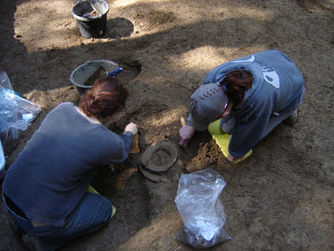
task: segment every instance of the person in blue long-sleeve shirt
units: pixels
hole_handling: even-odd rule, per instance
[[[110,119],[114,113],[120,110],[124,105],[127,95],[126,91],[114,76],[97,80],[92,87],[81,98],[78,106],[68,102],[62,103],[53,109],[45,118],[38,129],[33,135],[17,158],[7,171],[3,183],[3,200],[15,224],[24,232],[28,234],[34,245],[38,245],[44,250],[55,250],[62,246],[66,241],[78,236],[93,232],[108,224],[115,210],[110,201],[100,195],[87,192],[88,187],[93,177],[93,171],[99,167],[124,161],[128,156],[132,139],[138,130],[136,124],[131,123],[126,126],[123,134],[119,135],[106,128],[102,123]]]
[[[230,61],[215,68],[208,73],[203,84],[192,95],[190,101],[190,112],[187,125],[180,128],[180,140],[179,144],[185,146],[190,140],[194,134],[195,130],[203,131],[207,129],[209,124],[217,119],[221,118],[221,130],[231,135],[228,149],[229,153],[228,160],[233,162],[242,157],[249,151],[263,138],[267,135],[278,125],[284,121],[292,125],[296,120],[298,107],[302,100],[305,91],[303,75],[296,66],[283,52],[276,50],[268,50]]]

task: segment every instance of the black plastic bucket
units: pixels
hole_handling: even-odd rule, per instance
[[[100,37],[104,35],[106,31],[107,14],[109,10],[109,4],[103,0],[87,0],[85,1],[79,1],[72,9],[72,13],[78,24],[79,30],[82,36],[89,38],[92,37]]]

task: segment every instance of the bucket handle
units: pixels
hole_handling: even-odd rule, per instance
[[[87,15],[85,14],[84,13],[83,17],[88,19],[89,20],[93,20],[95,19],[91,17],[90,14],[95,11],[97,14],[98,12],[98,16],[100,16],[103,14],[99,12],[94,5],[94,3],[97,1],[93,0],[77,0],[77,4],[80,3],[85,2],[89,2],[90,5],[93,9],[93,11]]]
[[[111,76],[115,76],[116,75],[122,71],[123,71],[123,68],[122,67],[118,67],[118,68],[111,72],[107,74],[107,77]]]

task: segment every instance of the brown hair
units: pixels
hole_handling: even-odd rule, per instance
[[[94,116],[98,119],[103,119],[112,115],[120,108],[124,106],[127,96],[127,92],[121,85],[116,77],[107,77],[96,80],[91,89],[87,90],[85,94],[81,96],[79,106],[89,117]]]
[[[235,70],[230,72],[229,72],[226,77],[222,84],[226,86],[226,89],[224,86],[225,93],[228,98],[233,104],[235,106],[236,106],[242,102],[244,98],[244,95],[247,90],[251,88],[253,79],[252,75],[249,71],[243,70]]]

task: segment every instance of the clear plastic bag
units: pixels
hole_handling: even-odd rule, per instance
[[[9,136],[17,140],[19,130],[24,131],[30,126],[32,121],[34,120],[41,109],[38,105],[31,102],[23,98],[17,93],[13,90],[9,79],[6,72],[0,72],[0,131],[1,137],[5,143]]]
[[[182,174],[179,181],[177,194],[175,201],[178,210],[184,223],[184,228],[176,235],[176,239],[180,241],[188,244],[196,248],[208,248],[214,246],[231,239],[227,233],[223,229],[226,219],[223,205],[219,198],[219,196],[226,184],[226,183],[222,176],[218,172],[211,168],[202,170],[188,174]]]

